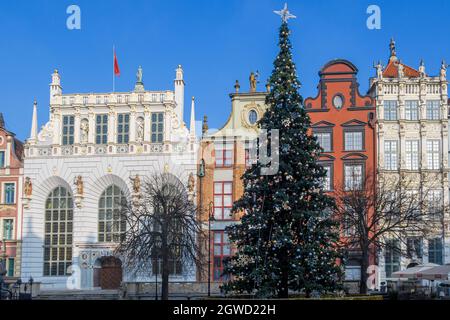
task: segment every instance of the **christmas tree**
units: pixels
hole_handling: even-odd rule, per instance
[[[315,138],[309,134],[310,119],[303,107],[303,99],[299,93],[300,83],[297,77],[295,65],[292,60],[291,45],[289,38],[290,33],[286,17],[289,13],[286,6],[279,34],[279,45],[280,51],[274,63],[274,69],[269,81],[271,90],[266,99],[268,109],[258,124],[260,128],[268,130],[279,129],[279,150],[268,150],[273,158],[279,157],[279,171],[274,175],[262,175],[261,171],[266,165],[257,162],[243,174],[244,193],[241,199],[235,202],[233,212],[246,212],[240,223],[227,228],[230,240],[236,247],[236,253],[230,258],[226,260],[224,274],[230,276],[228,282],[222,286],[225,292],[253,293],[260,297],[272,297],[287,298],[289,290],[303,292],[308,296],[313,292],[332,292],[339,288],[341,269],[338,264],[340,257],[336,244],[338,240],[338,224],[330,217],[335,205],[333,199],[323,192],[323,183],[326,173],[322,166],[317,162],[321,149]],[[272,136],[268,134],[269,147]]]

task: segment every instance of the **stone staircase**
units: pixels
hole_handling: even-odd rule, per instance
[[[39,295],[33,299],[35,300],[119,300],[119,294],[118,290],[72,290],[68,291],[41,291]]]

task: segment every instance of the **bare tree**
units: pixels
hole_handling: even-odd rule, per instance
[[[122,217],[126,220],[127,228],[116,251],[117,254],[123,257],[125,264],[133,274],[161,274],[162,284],[162,300],[169,300],[169,278],[171,274],[176,274],[193,267],[201,268],[202,254],[198,239],[201,235],[202,229],[196,213],[196,207],[193,201],[186,192],[186,188],[174,175],[158,173],[144,180],[141,197],[122,204]]]
[[[442,231],[444,212],[443,198],[431,201],[429,195],[432,189],[432,177],[421,174],[416,181],[411,175],[381,176],[375,182],[372,176],[366,176],[361,185],[336,190],[337,217],[341,222],[341,228],[343,232],[341,244],[347,252],[356,252],[360,257],[361,276],[360,283],[360,293],[367,293],[367,271],[370,264],[370,257],[376,257],[382,248],[395,249],[401,255],[408,254],[402,249],[408,247],[407,239],[411,237],[424,238],[432,234],[436,234]],[[395,248],[388,247],[389,239],[399,241],[399,246]]]

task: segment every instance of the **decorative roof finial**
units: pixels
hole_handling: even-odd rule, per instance
[[[390,45],[389,44],[390,50],[390,61],[395,60],[397,60],[396,53],[396,44],[394,38],[391,38]]]
[[[3,118],[3,113],[0,112],[0,128],[4,128],[5,127],[4,116]]]
[[[419,67],[419,72],[422,78],[423,77],[426,75],[425,68],[425,64],[423,59],[421,59]]]
[[[284,7],[282,10],[278,11],[274,11],[274,13],[280,16],[283,22],[283,23],[287,23],[289,19],[294,18],[296,18],[297,17],[289,12],[287,3],[285,3]]]
[[[234,86],[235,90],[236,91],[234,92],[239,93],[240,87],[239,81],[237,79]]]

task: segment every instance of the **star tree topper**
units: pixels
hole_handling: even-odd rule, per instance
[[[283,22],[287,23],[288,20],[292,18],[297,18],[297,17],[289,12],[287,3],[285,3],[284,8],[283,10],[278,11],[274,11],[275,14],[279,15],[282,19]]]

